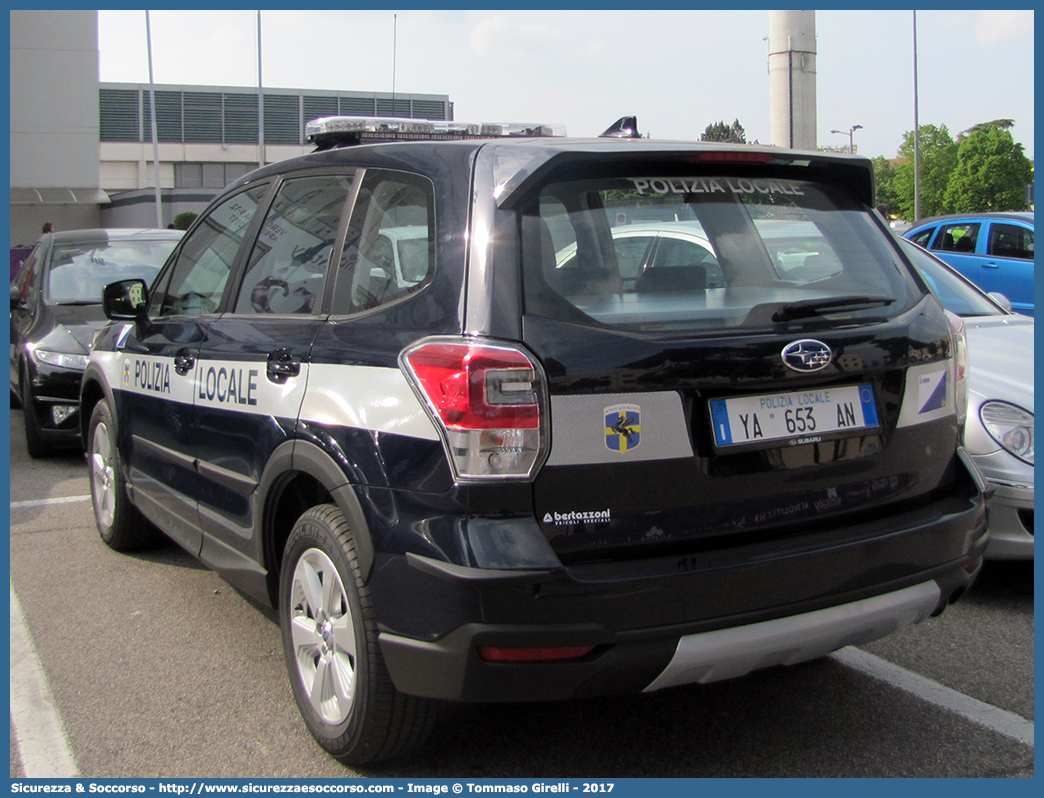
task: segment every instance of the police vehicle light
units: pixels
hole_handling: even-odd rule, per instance
[[[499,136],[536,137],[546,137],[565,136],[565,126],[560,124],[508,123],[500,123],[496,125],[484,123],[484,127],[498,127],[500,131]]]
[[[472,135],[480,135],[482,132],[482,126],[475,123],[469,123],[449,121],[431,121],[432,129],[437,133],[453,134]]]
[[[422,341],[404,351],[400,360],[414,387],[440,430],[455,474],[460,479],[527,477],[533,474],[546,453],[546,402],[543,378],[538,364],[520,349],[488,341],[436,338]]]
[[[366,142],[438,140],[508,137],[545,137],[566,135],[565,125],[542,123],[479,123],[388,117],[331,116],[314,119],[306,123],[306,138],[320,149],[352,145]]]

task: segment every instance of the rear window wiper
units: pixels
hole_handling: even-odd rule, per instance
[[[772,322],[783,322],[844,311],[859,310],[885,306],[895,303],[895,299],[887,297],[875,296],[842,296],[838,297],[804,300],[787,303],[778,308],[772,316]]]

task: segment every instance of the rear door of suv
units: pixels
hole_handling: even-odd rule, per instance
[[[521,215],[525,303],[524,340],[544,364],[551,395],[551,452],[535,483],[535,511],[546,536],[564,562],[601,562],[681,552],[705,556],[724,548],[826,530],[911,508],[946,487],[953,478],[957,429],[949,328],[942,310],[918,282],[873,217],[840,185],[792,177],[764,177],[756,171],[665,163],[628,172],[576,166],[532,193]],[[663,228],[699,222],[713,248],[724,286],[707,280],[706,264],[673,262],[647,288],[622,282],[610,242],[615,222],[645,213],[650,205],[665,209]],[[577,249],[566,270],[554,254],[569,246]]]

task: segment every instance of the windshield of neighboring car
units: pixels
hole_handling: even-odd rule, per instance
[[[913,264],[939,299],[945,309],[961,317],[993,315],[1008,315],[1005,311],[981,291],[932,255],[912,243],[904,242],[904,247]]]
[[[100,304],[104,286],[117,280],[139,278],[150,283],[178,242],[177,239],[152,240],[136,238],[105,243],[71,244],[56,244],[52,252],[47,279],[47,301],[56,304]]]
[[[597,178],[547,184],[522,211],[526,313],[582,323],[593,323],[636,332],[664,333],[762,327],[785,323],[819,326],[854,323],[894,316],[911,307],[921,296],[910,275],[868,211],[838,189],[808,181],[740,178],[727,176],[667,177],[653,175]]]

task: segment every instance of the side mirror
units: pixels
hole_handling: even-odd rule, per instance
[[[988,296],[1005,310],[1012,313],[1012,305],[1009,299],[1005,295],[998,292],[989,292]]]
[[[145,318],[149,302],[147,283],[140,279],[128,279],[106,285],[103,291],[102,303],[104,312],[107,318],[111,320],[120,320],[137,321]]]
[[[12,310],[19,306],[21,302],[21,294],[20,290],[17,286],[12,284],[10,287],[10,305]]]

